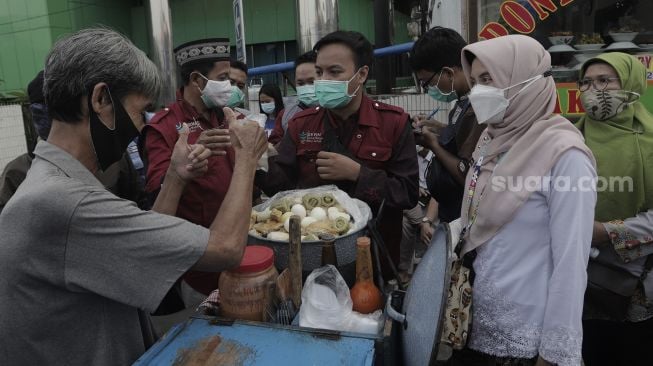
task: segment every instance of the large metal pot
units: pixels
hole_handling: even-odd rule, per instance
[[[336,255],[339,266],[350,264],[356,260],[356,239],[365,234],[365,227],[362,228],[347,235],[339,237],[335,242]],[[272,248],[275,254],[275,265],[280,271],[288,267],[289,249],[289,242],[266,239],[249,235],[248,240],[248,245],[262,245]],[[304,271],[310,271],[321,266],[321,256],[322,250],[321,241],[308,241],[302,243],[301,249],[302,259],[302,266]]]
[[[361,236],[365,235],[366,231],[367,222],[371,216],[371,211],[369,206],[364,202],[357,199],[350,198],[345,192],[338,190],[336,186],[331,185],[329,186],[322,186],[310,189],[281,192],[272,197],[269,201],[256,206],[252,209],[259,212],[270,206],[270,202],[274,202],[277,199],[294,195],[302,195],[310,192],[313,193],[328,192],[334,194],[339,203],[350,208],[349,212],[354,220],[354,230],[348,234],[338,237],[335,242],[336,254],[339,267],[356,262],[356,239]],[[275,264],[279,272],[288,266],[289,250],[289,244],[285,241],[280,241],[249,235],[248,238],[248,245],[262,245],[267,246],[273,249],[275,254]],[[303,241],[301,249],[303,268],[304,271],[310,271],[321,266],[321,241]]]

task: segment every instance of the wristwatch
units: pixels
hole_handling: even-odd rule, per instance
[[[467,169],[467,164],[465,160],[463,159],[461,159],[458,163],[458,168],[462,174],[466,173]]]
[[[425,217],[422,218],[421,222],[423,223],[427,223],[432,226],[434,221],[429,218],[425,216]]]

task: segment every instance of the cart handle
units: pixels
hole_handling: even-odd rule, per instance
[[[393,306],[392,305],[392,296],[388,296],[386,303],[386,305],[385,310],[389,317],[403,325],[404,329],[407,329],[407,324],[406,315],[399,312],[399,311],[395,310]]]

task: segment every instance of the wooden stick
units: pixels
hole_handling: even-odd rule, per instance
[[[301,243],[301,220],[299,216],[294,215],[290,217],[289,228],[289,270],[291,278],[292,289],[291,294],[291,298],[297,310],[301,304],[302,280],[302,266]]]

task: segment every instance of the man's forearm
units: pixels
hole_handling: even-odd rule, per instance
[[[186,183],[178,176],[174,173],[168,171],[162,184],[161,189],[153,206],[152,210],[159,213],[168,215],[175,216],[181,196],[185,188]]]
[[[432,222],[435,222],[438,216],[438,206],[437,201],[433,198],[431,197],[428,204],[425,214],[425,217],[429,218]]]
[[[256,160],[245,158],[241,160],[236,155],[236,162],[229,187],[219,211],[211,225],[209,242],[204,256],[193,269],[213,271],[218,271],[237,266],[243,254],[249,228],[254,177],[256,166]]]

